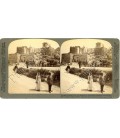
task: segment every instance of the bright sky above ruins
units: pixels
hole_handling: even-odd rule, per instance
[[[79,46],[83,47],[83,46],[87,48],[95,48],[97,42],[99,42],[105,46],[103,47],[110,48],[111,48],[111,44],[108,42],[104,40],[96,39],[75,39],[73,40],[69,40],[64,42],[61,47],[61,53],[68,53],[70,50],[70,46]]]
[[[20,40],[16,40],[10,43],[8,51],[9,54],[16,53],[16,48],[21,46],[25,46],[30,47],[30,46],[34,48],[41,48],[43,43],[46,42],[50,45],[52,45],[50,46],[56,49],[58,46],[59,48],[59,44],[56,42],[52,40],[46,39],[18,39]]]

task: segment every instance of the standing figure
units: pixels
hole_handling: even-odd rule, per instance
[[[89,73],[88,78],[88,90],[91,91],[92,91],[93,79],[92,73]]]
[[[14,72],[17,73],[18,67],[17,62],[13,69]]]
[[[103,74],[102,72],[99,78],[99,82],[101,91],[102,94],[103,92],[103,91],[105,83],[105,77],[104,79]]]
[[[69,74],[70,69],[70,65],[69,62],[66,68],[66,70]]]
[[[26,66],[28,69],[29,64],[28,59],[26,62]]]
[[[39,71],[36,76],[36,90],[39,91],[40,91],[41,85],[41,77]]]
[[[80,69],[81,67],[81,61],[78,61],[79,67]]]
[[[48,88],[49,93],[53,92],[52,91],[51,89],[53,84],[53,78],[50,72],[47,78]]]

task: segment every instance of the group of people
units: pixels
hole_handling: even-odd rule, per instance
[[[104,92],[103,88],[104,90],[105,80],[105,76],[104,78],[103,73],[101,73],[99,77],[100,90],[102,94]],[[92,73],[89,73],[88,78],[88,91],[92,91],[93,89],[93,77]],[[66,70],[69,74],[70,71],[70,67],[71,69],[70,64],[69,62],[66,68]],[[79,63],[79,67],[81,68],[81,63]]]
[[[101,73],[99,78],[100,90],[102,94],[104,92],[103,88],[104,90],[105,81],[105,77],[104,79],[103,73]],[[88,78],[88,90],[91,91],[93,90],[93,78],[92,73],[89,73]]]
[[[51,89],[53,84],[53,78],[51,73],[50,72],[47,78],[48,90],[50,94],[52,91]],[[36,76],[36,90],[39,91],[41,90],[41,76],[39,72],[38,72]]]
[[[52,74],[50,71],[47,78],[48,90],[50,94],[52,91],[51,89],[53,84],[53,79]],[[36,91],[40,91],[41,89],[41,75],[38,71],[36,77],[36,89],[35,87]],[[13,70],[16,74],[18,69],[18,64],[16,63],[13,69]],[[27,66],[27,68],[28,68],[28,67]]]

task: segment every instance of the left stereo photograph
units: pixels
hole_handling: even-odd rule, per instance
[[[8,50],[8,78],[9,76],[8,84],[9,88],[8,91],[10,94],[19,93],[27,93],[38,94],[36,93],[46,94],[50,93],[55,94],[59,94],[60,92],[60,47],[58,43],[52,40],[40,39],[22,39],[20,40],[16,40],[10,43]]]

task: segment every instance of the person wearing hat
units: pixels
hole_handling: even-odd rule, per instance
[[[53,92],[52,91],[51,89],[53,84],[53,78],[51,72],[50,72],[47,78],[48,88],[49,93]]]
[[[26,64],[27,69],[29,67],[29,63],[27,59]]]
[[[69,74],[70,68],[70,64],[69,62],[66,68],[66,70]]]
[[[105,83],[105,79],[103,75],[103,73],[101,73],[99,78],[100,90],[102,94],[104,90],[103,91]]]
[[[81,67],[81,61],[79,59],[78,63],[80,69]]]
[[[18,69],[18,64],[16,63],[13,69],[13,70],[16,74]]]
[[[100,90],[102,94],[104,90],[103,91],[105,83],[105,79],[103,75],[103,73],[101,73],[99,78]]]

